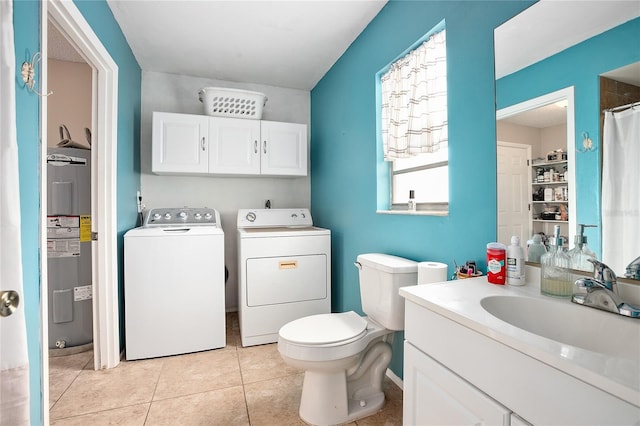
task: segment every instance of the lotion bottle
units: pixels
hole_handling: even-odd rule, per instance
[[[520,238],[517,236],[511,236],[511,243],[507,249],[507,284],[512,285],[520,286],[525,284],[525,261],[524,250],[520,243]]]

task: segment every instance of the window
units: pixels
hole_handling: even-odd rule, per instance
[[[418,210],[427,210],[437,212],[447,212],[449,196],[448,181],[447,77],[446,34],[443,21],[401,56],[377,74],[378,92],[378,145],[382,151],[382,169],[388,169],[384,175],[388,182],[378,181],[378,185],[388,185],[390,191],[377,191],[388,199],[383,202],[379,199],[378,205],[393,210],[407,210],[409,191],[413,189]]]

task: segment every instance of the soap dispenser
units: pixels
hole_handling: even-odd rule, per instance
[[[550,296],[563,297],[570,297],[573,290],[573,282],[572,282],[569,268],[570,264],[569,258],[562,248],[562,240],[560,237],[560,225],[554,225],[554,237],[550,238],[549,251],[541,257],[541,279],[540,290],[542,294]]]
[[[596,225],[589,225],[579,224],[577,233],[574,242],[575,246],[568,253],[570,260],[570,268],[578,270],[592,272],[594,271],[594,267],[592,263],[587,260],[590,258],[597,259],[597,255],[588,248],[587,238],[584,234],[584,227],[596,227]]]

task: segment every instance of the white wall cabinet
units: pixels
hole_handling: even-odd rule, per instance
[[[153,112],[152,156],[152,172],[159,174],[253,175],[287,176],[307,176],[307,125],[301,124],[181,114]]]
[[[210,174],[232,174],[255,175],[261,174],[260,150],[261,146],[260,121],[256,120],[235,119],[212,117],[209,120],[210,149],[209,154]]]
[[[181,173],[200,174],[208,174],[209,164],[207,145],[209,136],[209,122],[208,117],[195,115],[168,113],[154,113],[152,128],[152,172],[159,174],[177,174]]]

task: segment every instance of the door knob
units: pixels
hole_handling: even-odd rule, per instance
[[[12,290],[7,291],[0,291],[0,316],[5,317],[11,315],[17,308],[19,304],[19,296],[17,292]]]

